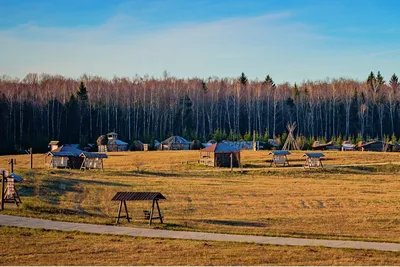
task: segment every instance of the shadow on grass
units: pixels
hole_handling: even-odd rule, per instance
[[[253,227],[265,227],[268,225],[264,223],[252,222],[237,221],[229,220],[202,220],[202,222],[210,224],[222,225],[229,226],[234,226]]]
[[[74,209],[61,208],[54,206],[40,206],[32,205],[28,203],[22,203],[22,208],[30,212],[41,214],[54,214],[61,215],[59,214],[66,215],[78,215],[82,216],[99,217],[107,217],[106,215],[91,213],[81,209],[78,210]]]
[[[111,172],[107,173],[107,176],[111,176],[126,177],[163,177],[172,178],[187,177],[185,178],[192,177],[198,177],[198,175],[191,173],[188,171],[186,171],[178,173],[167,172],[157,171],[150,171],[142,170],[138,171],[134,170],[135,171],[125,171]]]

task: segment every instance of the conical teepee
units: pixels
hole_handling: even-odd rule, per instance
[[[289,132],[289,133],[286,140],[284,145],[282,148],[282,150],[300,150],[298,146],[294,137],[293,133],[297,125],[295,121],[293,124],[288,123],[287,126],[286,126]]]

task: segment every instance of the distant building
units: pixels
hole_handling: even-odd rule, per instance
[[[371,141],[366,143],[364,142],[360,142],[357,144],[357,148],[362,151],[370,151],[385,152],[392,151],[393,145],[393,144],[379,140],[373,140]]]
[[[312,150],[340,150],[340,147],[335,144],[335,142],[331,141],[325,144],[321,144],[319,141],[315,141],[312,146]]]
[[[191,148],[191,142],[190,142],[182,137],[180,136],[172,136],[162,142],[161,143],[158,147],[158,150],[190,150]]]
[[[78,169],[81,167],[83,160],[84,159],[79,156],[83,152],[74,145],[62,145],[56,149],[52,150],[47,155],[52,157],[51,158],[49,165],[50,168],[65,168]]]
[[[225,143],[217,143],[200,150],[200,157],[199,164],[206,165],[214,167],[230,167],[232,163],[232,167],[240,167],[240,150]]]
[[[50,151],[54,151],[54,150],[58,149],[58,148],[60,144],[60,142],[55,140],[54,140],[50,141],[50,142],[48,146]]]
[[[101,152],[111,152],[124,151],[128,151],[128,143],[118,139],[118,134],[114,132],[111,132],[107,134],[107,144],[105,145],[99,145],[98,147],[98,151]]]

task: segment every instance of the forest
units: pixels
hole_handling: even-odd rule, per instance
[[[95,143],[98,137],[111,131],[117,132],[120,139],[131,143],[134,139],[149,142],[156,139],[160,141],[171,135],[180,135],[189,140],[197,139],[205,141],[218,135],[233,140],[247,139],[255,132],[258,137],[269,138],[281,136],[286,132],[286,123],[297,122],[296,135],[317,140],[347,139],[394,138],[400,135],[400,126],[396,122],[400,117],[400,88],[398,77],[394,74],[386,80],[379,72],[367,73],[364,82],[346,78],[328,79],[320,81],[307,81],[297,84],[282,83],[277,85],[268,74],[264,80],[251,80],[243,73],[234,78],[211,77],[207,79],[194,78],[182,79],[170,76],[166,71],[162,78],[144,77],[121,78],[105,79],[101,77],[84,75],[77,79],[55,75],[30,73],[22,79],[0,76],[0,110],[1,132],[0,154],[5,154],[22,152],[31,146],[37,152],[45,152],[50,140],[58,140],[64,143]]]

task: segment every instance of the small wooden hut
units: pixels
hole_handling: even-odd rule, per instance
[[[191,142],[190,142],[182,137],[180,136],[172,136],[162,142],[158,148],[160,150],[190,150],[191,148]]]
[[[269,155],[272,155],[272,160],[270,166],[276,166],[281,165],[285,166],[285,165],[289,166],[289,161],[288,163],[287,155],[290,155],[290,152],[286,150],[274,150],[269,153]]]
[[[371,141],[366,143],[364,142],[360,142],[357,144],[357,148],[362,151],[368,151],[385,152],[392,151],[393,145],[393,144],[386,142],[385,142],[378,140],[373,140]]]
[[[233,167],[240,167],[240,150],[233,147],[225,143],[217,143],[200,150],[200,157],[199,164],[206,165],[214,167],[231,167],[231,162]]]
[[[102,153],[98,153],[82,152],[80,155],[80,157],[84,159],[81,166],[81,170],[90,169],[104,169],[103,159],[106,158],[108,158],[106,154]]]
[[[302,156],[306,157],[304,168],[323,168],[322,159],[324,156],[324,154],[320,153],[307,153]]]
[[[312,150],[340,150],[340,147],[336,145],[336,143],[332,141],[329,142],[325,144],[321,144],[319,141],[315,141],[312,146]]]
[[[111,132],[107,134],[107,144],[102,145],[98,145],[98,151],[101,152],[111,152],[124,151],[128,151],[128,143],[118,139],[118,134],[114,132]]]
[[[59,148],[60,144],[60,142],[55,140],[52,140],[48,145],[48,146],[51,152],[52,151],[53,151]]]
[[[344,141],[342,144],[342,146],[341,150],[344,151],[354,151],[356,146],[356,145],[353,144],[349,141]]]
[[[83,151],[77,148],[76,146],[72,145],[64,145],[48,153],[47,156],[50,156],[51,158],[49,165],[50,168],[63,168],[80,169],[81,166],[84,159],[80,157],[80,155]]]
[[[144,151],[145,144],[139,140],[135,140],[134,142],[133,140],[132,150],[135,151]]]

